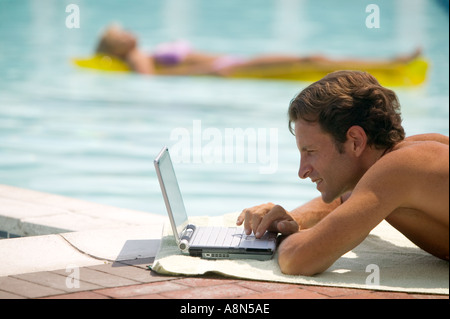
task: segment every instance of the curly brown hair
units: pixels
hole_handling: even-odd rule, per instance
[[[294,135],[293,123],[299,119],[309,122],[318,122],[323,130],[333,136],[338,150],[343,153],[342,145],[346,140],[347,130],[352,126],[357,125],[363,128],[368,138],[368,145],[379,149],[390,148],[405,138],[405,133],[401,123],[400,105],[395,92],[380,85],[375,77],[366,72],[356,71],[338,71],[329,74],[320,80],[312,84],[299,93],[291,102],[288,110],[290,131]]]

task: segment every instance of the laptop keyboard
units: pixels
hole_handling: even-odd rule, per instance
[[[216,247],[238,247],[243,246],[247,248],[264,248],[267,244],[265,241],[256,239],[254,235],[246,235],[243,227],[197,227],[195,232],[190,244],[191,246]]]

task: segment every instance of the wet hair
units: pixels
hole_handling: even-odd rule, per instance
[[[121,39],[117,37],[117,33],[124,32],[122,27],[118,24],[115,23],[110,25],[106,28],[101,36],[96,49],[95,53],[98,54],[111,55],[120,58],[124,59],[129,51],[130,51],[131,47]]]
[[[312,84],[299,93],[290,103],[288,112],[289,118],[289,130],[294,134],[293,124],[300,119],[309,122],[318,122],[324,132],[331,134],[339,152],[343,152],[342,144],[347,140],[346,133],[350,127],[356,125],[363,128],[368,138],[368,145],[380,149],[390,148],[405,138],[405,133],[401,123],[400,105],[395,92],[380,85],[375,77],[366,72],[354,71],[338,71],[329,74],[320,80]]]
[[[112,51],[110,43],[104,39],[102,37],[99,42],[95,51],[95,53],[100,54],[108,54]]]
[[[110,54],[115,51],[114,50],[115,44],[110,38],[110,34],[115,26],[111,27],[108,27],[101,36],[96,48],[96,53],[103,54]]]

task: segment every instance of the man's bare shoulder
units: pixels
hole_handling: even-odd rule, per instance
[[[406,139],[398,144],[389,152],[377,161],[364,175],[359,182],[355,190],[363,189],[365,191],[370,190],[384,195],[381,197],[400,196],[410,197],[416,192],[422,192],[426,189],[430,189],[437,186],[448,185],[449,165],[449,145],[441,142],[447,140],[445,136],[433,134],[427,137],[423,136],[416,136]]]
[[[402,172],[407,174],[414,173],[418,178],[420,173],[428,174],[433,171],[443,174],[448,174],[449,158],[449,152],[448,137],[440,134],[425,134],[412,136],[407,138],[393,147],[393,149],[380,159],[374,166],[381,166],[385,169],[390,168],[389,173],[394,173],[396,176]]]
[[[415,135],[407,138],[403,141],[397,144],[391,151],[387,157],[393,160],[397,160],[402,165],[406,165],[410,163],[414,165],[428,164],[421,168],[433,167],[432,163],[439,165],[445,165],[448,169],[449,153],[449,137],[439,134],[423,134],[421,135]]]
[[[410,141],[411,142],[436,142],[444,144],[449,145],[449,137],[441,134],[435,133],[426,133],[428,134],[423,134],[410,136],[406,138],[405,139],[406,142]]]

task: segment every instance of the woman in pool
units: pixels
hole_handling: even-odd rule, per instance
[[[96,54],[102,54],[117,58],[125,62],[132,71],[144,74],[171,75],[204,75],[231,76],[233,72],[290,65],[294,64],[307,67],[340,69],[358,69],[372,68],[378,65],[385,67],[390,64],[399,63],[407,63],[420,55],[420,50],[416,50],[413,54],[388,60],[334,60],[321,56],[302,57],[289,55],[270,55],[251,58],[244,58],[228,55],[216,55],[194,51],[187,41],[181,41],[159,44],[150,55],[138,48],[136,36],[117,25],[110,25],[101,36],[96,50]]]

